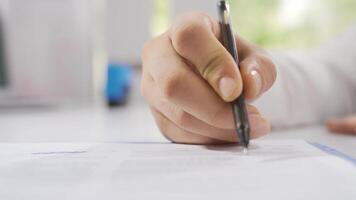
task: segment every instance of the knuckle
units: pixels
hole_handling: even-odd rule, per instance
[[[224,56],[217,50],[210,52],[210,55],[206,56],[208,57],[206,64],[203,65],[199,70],[201,74],[206,80],[210,80],[216,72],[220,67],[224,61]]]
[[[190,21],[186,21],[181,23],[175,27],[172,39],[172,41],[177,51],[183,51],[187,45],[191,45],[202,35],[200,34],[204,34],[205,29],[204,24],[196,20],[192,20]]]
[[[175,97],[182,81],[182,77],[179,73],[175,74],[163,79],[161,83],[162,93],[164,97],[168,100],[173,100]]]
[[[274,63],[270,58],[269,56],[265,55],[260,55],[259,57],[260,63],[261,61],[262,66],[265,66],[265,73],[270,75],[267,76],[267,82],[269,88],[272,84],[273,85],[277,78],[277,71],[276,67]]]

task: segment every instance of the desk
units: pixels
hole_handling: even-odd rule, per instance
[[[130,103],[126,106],[113,109],[109,109],[105,106],[101,105],[76,107],[32,109],[2,112],[0,114],[0,142],[101,142],[124,141],[155,141],[164,140],[156,126],[148,108],[143,99],[136,93],[131,98]],[[356,136],[338,135],[329,133],[321,126],[315,126],[291,130],[279,131],[273,132],[264,138],[264,140],[275,139],[301,139],[311,141],[317,141],[321,143],[335,148],[356,158]]]
[[[30,142],[79,143],[94,142],[121,142],[160,141],[164,140],[156,126],[148,108],[143,99],[135,93],[127,106],[114,109],[109,109],[102,105],[94,105],[75,107],[30,109],[2,112],[0,114],[0,141],[5,143]],[[127,188],[122,191],[129,190],[125,194],[131,194],[132,199],[143,199],[136,197],[137,186],[134,181],[128,185],[117,182],[113,184],[101,185],[110,181],[118,168],[118,164],[113,165],[114,161],[119,160],[115,153],[115,158],[110,160],[109,170],[102,168],[104,161],[99,160],[101,165],[87,157],[83,156],[84,161],[76,162],[75,158],[70,161],[64,159],[58,161],[57,159],[66,156],[58,155],[55,160],[42,158],[28,162],[22,161],[22,165],[12,164],[16,167],[3,167],[0,171],[0,188],[4,189],[0,192],[1,199],[74,199],[100,199],[121,198],[122,192],[117,188]],[[301,139],[318,142],[335,148],[356,158],[356,137],[330,134],[322,126],[316,126],[286,131],[276,131],[261,139],[264,140],[279,139]],[[295,192],[284,194],[286,196],[292,195],[296,199],[304,199],[303,195],[310,192],[319,197],[314,199],[323,199],[330,194],[339,196],[339,193],[331,189],[334,185],[329,186],[328,193],[324,194],[325,187],[314,188],[307,186],[300,191],[300,181],[290,183],[279,175],[279,183],[288,184],[287,190]],[[204,194],[213,199],[219,199],[206,194],[206,192],[219,190],[224,191],[225,186],[219,188],[221,182],[216,185],[205,184],[214,189],[208,189],[200,187],[201,183],[196,179],[189,184],[196,184],[197,196]],[[277,185],[276,190],[267,191],[266,199],[285,199]],[[167,184],[167,180],[155,187],[147,189],[156,192],[161,195],[157,189],[166,186],[173,191],[177,191],[173,184]],[[238,179],[234,179],[233,184],[225,181],[226,186],[236,186],[238,190],[243,186],[249,188],[249,183],[241,183]],[[140,182],[141,188],[137,191],[142,191],[152,184],[146,181],[150,179],[146,179],[145,185]],[[185,187],[185,191],[179,187],[179,192],[184,191],[186,195],[192,193],[191,188]],[[351,196],[356,193],[351,191],[342,195]],[[183,199],[200,199],[181,195]],[[312,180],[319,183],[318,174]],[[163,189],[164,196],[171,195]],[[161,199],[159,198],[151,198],[145,195],[145,199]],[[234,190],[228,190],[233,195],[240,195],[234,193]],[[219,192],[211,193],[220,196]],[[73,170],[78,175],[72,175]],[[169,167],[169,163],[162,162]],[[265,179],[270,184],[270,179]],[[288,166],[284,170],[289,171]]]

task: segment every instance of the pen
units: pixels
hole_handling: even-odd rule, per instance
[[[224,46],[233,57],[238,67],[239,67],[239,61],[237,49],[237,45],[232,28],[231,24],[230,11],[228,2],[224,0],[220,0],[218,3],[218,8],[219,18],[221,30],[221,34],[222,42]],[[246,106],[244,97],[242,93],[237,99],[232,102],[232,106],[235,128],[237,134],[239,138],[240,143],[244,148],[244,152],[246,152],[249,144],[250,134],[250,128]]]

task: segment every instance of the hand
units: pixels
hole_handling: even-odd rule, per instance
[[[327,127],[330,132],[339,133],[353,134],[356,135],[356,115],[352,115],[354,116],[345,117],[347,118],[329,120],[326,124]]]
[[[230,102],[237,98],[241,93],[243,88],[246,99],[250,101],[256,98],[269,89],[276,79],[276,68],[264,50],[253,45],[237,36],[241,73],[232,57],[225,49],[219,41],[220,37],[220,28],[217,22],[204,13],[189,13],[179,17],[167,32],[145,44],[142,55],[143,67],[143,73],[141,87],[142,93],[150,105],[157,124],[164,136],[170,140],[177,143],[202,144],[210,144],[239,142],[234,129],[233,116]],[[256,138],[267,134],[270,130],[270,123],[261,116],[257,109],[248,104],[249,117],[251,125],[251,137]]]

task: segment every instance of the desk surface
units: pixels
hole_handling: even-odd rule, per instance
[[[73,143],[126,141],[131,142],[144,142],[164,140],[156,126],[148,108],[142,99],[136,94],[127,106],[114,109],[109,109],[101,105],[82,107],[48,108],[33,108],[0,112],[0,142],[8,143],[27,142],[57,142]],[[117,184],[107,188],[102,185],[103,180],[111,180],[111,172],[116,170],[117,164],[110,167],[111,171],[99,167],[94,171],[90,169],[91,165],[84,164],[62,160],[43,160],[32,162],[24,162],[24,168],[18,167],[3,167],[1,176],[0,183],[5,190],[2,191],[3,199],[45,199],[58,197],[63,199],[62,195],[52,195],[56,194],[63,194],[83,196],[82,199],[95,199],[102,198],[111,194],[117,194],[118,190]],[[337,149],[356,158],[356,137],[344,135],[336,135],[329,133],[321,126],[316,126],[290,130],[273,132],[261,140],[280,139],[300,139],[319,142]],[[287,187],[295,193],[287,193],[298,199],[303,199],[304,197],[297,197],[305,194],[300,192],[300,184],[293,179],[293,184]],[[150,182],[145,185],[139,181],[140,185],[144,185],[144,189],[151,191],[164,186],[172,188],[171,184],[163,181],[156,187]],[[216,186],[211,190],[201,187],[201,181],[193,181],[189,184],[197,184],[196,188],[200,188],[201,193],[208,195],[206,191],[216,191]],[[127,186],[126,182],[120,186],[134,192],[139,191],[136,184]],[[325,199],[326,193],[315,191],[313,187],[305,186],[312,189],[313,194],[324,194],[315,199]],[[87,172],[95,172],[94,175],[100,175],[101,168],[105,177],[101,176],[97,179]],[[324,180],[315,175],[313,181],[319,182]],[[343,193],[342,195],[351,196],[355,194],[351,189],[349,194]],[[228,186],[239,185],[238,178],[234,184],[227,184]],[[340,195],[337,191],[329,189],[330,193]],[[276,193],[270,192],[270,196],[276,199]],[[68,176],[74,169],[76,176]],[[51,169],[41,168],[46,163]],[[285,170],[295,172],[292,168],[286,167]],[[324,186],[317,188],[321,191],[325,190]],[[65,168],[60,167],[62,163],[67,164]],[[268,180],[266,184],[271,185],[270,179],[263,179]],[[289,181],[285,180],[276,182],[284,183]],[[89,186],[97,190],[87,189]],[[279,176],[281,180],[285,176]],[[183,191],[180,186],[179,192]],[[186,190],[191,191],[187,186]],[[146,200],[150,198],[145,196]]]
[[[111,109],[101,105],[82,107],[68,108],[53,108],[31,109],[2,112],[0,114],[0,142],[101,142],[124,141],[155,141],[164,139],[159,132],[150,113],[148,108],[142,99],[138,95],[134,95],[127,106]],[[301,139],[311,141],[315,141],[335,148],[356,158],[356,137],[345,135],[337,135],[329,133],[321,126],[315,126],[298,129],[273,132],[262,139]]]

